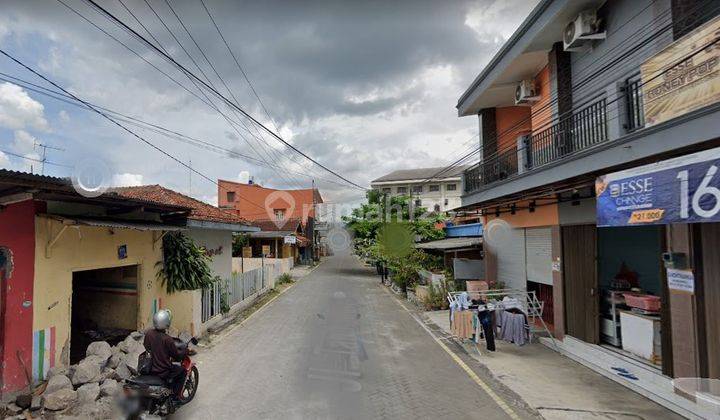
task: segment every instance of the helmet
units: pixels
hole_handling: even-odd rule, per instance
[[[154,328],[158,330],[165,330],[170,327],[172,316],[170,310],[165,309],[161,309],[154,314],[152,319]]]

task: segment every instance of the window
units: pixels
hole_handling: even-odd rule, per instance
[[[402,194],[407,193],[407,187],[397,187],[397,193]]]
[[[391,188],[382,188],[382,193],[389,193],[391,192]]]
[[[441,209],[439,204],[435,204],[434,207],[434,211],[436,212],[440,212],[440,208]]]
[[[444,199],[444,204],[447,208],[448,204],[448,199],[446,199],[448,198]]]
[[[429,192],[438,192],[440,190],[440,186],[438,185],[430,185],[429,188]]]
[[[285,219],[285,210],[283,209],[276,209],[274,210],[275,218],[277,221],[281,221]]]
[[[226,193],[227,201],[233,203],[231,202],[235,202],[235,197],[236,193],[233,191],[231,191]]]
[[[446,189],[448,191],[455,191],[457,188],[457,184],[447,184]]]
[[[421,185],[419,186],[413,186],[412,188],[412,192],[415,193],[422,193],[423,191],[423,186]]]

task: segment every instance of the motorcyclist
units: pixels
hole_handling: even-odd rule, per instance
[[[162,309],[153,314],[153,328],[146,331],[144,339],[144,347],[151,355],[152,360],[151,369],[151,374],[158,376],[165,380],[171,387],[173,391],[173,395],[177,396],[183,384],[185,371],[181,366],[173,363],[173,361],[182,361],[187,350],[181,350],[176,345],[175,339],[166,333],[167,329],[170,327],[172,316],[170,311],[166,309]]]

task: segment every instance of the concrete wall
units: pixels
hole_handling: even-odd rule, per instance
[[[75,271],[134,265],[138,265],[137,312],[137,329],[144,329],[150,326],[153,309],[168,308],[173,311],[173,325],[175,329],[193,331],[193,311],[187,309],[193,307],[194,292],[182,292],[168,295],[161,281],[156,276],[156,263],[162,259],[161,242],[154,243],[154,232],[128,229],[113,229],[94,227],[69,227],[59,238],[47,257],[45,251],[46,244],[64,227],[60,221],[44,217],[35,217],[36,240],[35,245],[35,285],[33,295],[33,311],[32,332],[53,331],[54,345],[48,349],[55,356],[54,364],[68,364],[69,354],[72,302],[72,278]],[[118,259],[119,245],[127,245],[127,259]]]
[[[230,278],[232,271],[232,231],[209,229],[192,228],[188,231],[188,235],[194,240],[196,244],[205,248],[212,259],[211,268],[215,274],[224,279]]]
[[[2,337],[0,337],[3,351],[3,359],[0,368],[2,388],[0,389],[2,393],[17,391],[28,385],[24,368],[18,359],[18,354],[27,367],[31,366],[32,350],[32,329],[35,231],[34,218],[36,204],[29,200],[24,202],[9,205],[0,210],[0,245],[12,260],[10,273],[0,268],[4,300],[1,307]]]
[[[594,43],[591,51],[571,53],[573,101],[573,108],[581,105],[598,94],[603,94],[608,87],[639,73],[641,63],[671,43],[673,39],[673,32],[671,23],[670,0],[635,0],[631,1],[608,1],[599,11],[598,16],[606,21],[607,38]],[[669,26],[666,30],[648,43],[643,41],[664,26]],[[622,60],[615,62],[622,55]]]
[[[288,273],[294,266],[293,258],[264,258],[264,262],[262,258],[246,258],[234,257],[232,260],[232,271],[238,273],[245,272],[260,268],[264,265],[280,265],[280,273]]]

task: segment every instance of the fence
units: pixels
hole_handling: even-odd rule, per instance
[[[277,277],[277,268],[271,264],[264,267],[241,273],[234,273],[230,279],[223,280],[214,283],[209,287],[202,290],[202,309],[201,320],[204,322],[221,313],[221,309],[223,297],[223,290],[226,294],[227,304],[230,307],[247,299],[253,297],[259,292],[263,291],[268,285],[271,280]]]
[[[492,183],[500,181],[512,176],[562,159],[578,151],[586,149],[608,140],[607,129],[607,103],[605,98],[600,98],[572,114],[560,119],[557,123],[541,131],[535,132],[521,145],[517,145],[486,158],[476,166],[472,167],[465,171],[464,176],[465,192],[470,193]]]

